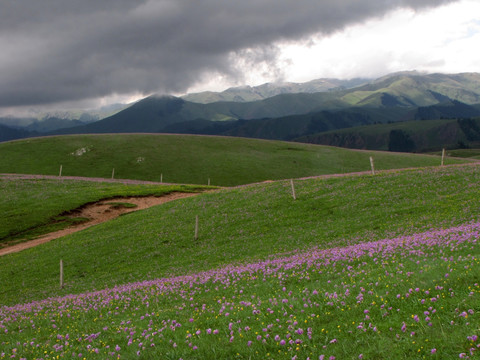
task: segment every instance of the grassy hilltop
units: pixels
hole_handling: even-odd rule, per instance
[[[62,165],[62,175],[111,178],[113,169],[115,178],[160,181],[171,183],[206,184],[209,178],[212,185],[223,186],[237,185],[269,180],[276,180],[328,174],[366,171],[370,169],[369,156],[374,157],[376,169],[391,169],[424,166],[438,166],[441,158],[432,156],[395,153],[360,151],[306,144],[238,138],[177,135],[115,134],[117,135],[83,135],[65,136],[30,139],[0,144],[0,173],[15,173],[57,175]],[[446,164],[455,164],[470,161],[448,158]]]

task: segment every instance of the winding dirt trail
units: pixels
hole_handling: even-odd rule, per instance
[[[158,205],[178,199],[194,196],[200,193],[181,193],[175,192],[159,197],[128,197],[116,198],[89,204],[71,212],[70,217],[75,218],[88,218],[89,220],[80,224],[71,226],[62,230],[47,234],[33,240],[6,247],[0,249],[0,256],[21,251],[28,248],[34,247],[39,245],[64,236],[70,234],[83,230],[87,228],[116,218],[123,214],[148,208],[153,206]],[[136,205],[136,207],[130,208],[118,206],[114,203],[127,203]]]

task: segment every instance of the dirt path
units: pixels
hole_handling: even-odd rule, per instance
[[[62,180],[77,180],[95,182],[121,183],[126,184],[142,184],[165,185],[169,185],[172,183],[158,182],[138,180],[120,179],[99,178],[89,177],[67,176],[42,175],[26,174],[0,173],[1,178],[13,180],[18,179],[39,179]],[[178,184],[171,184],[174,185],[180,185]]]
[[[198,193],[173,193],[159,197],[134,197],[111,199],[86,205],[72,212],[70,217],[87,218],[91,220],[77,225],[71,226],[65,229],[50,233],[33,240],[10,246],[0,249],[0,256],[21,251],[25,249],[30,248],[87,228],[113,219],[123,214],[144,209],[178,199],[198,195]],[[136,205],[136,207],[130,208],[115,205],[114,203],[127,203]]]

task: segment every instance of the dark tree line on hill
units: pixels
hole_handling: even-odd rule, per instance
[[[398,129],[390,130],[388,145],[388,150],[395,152],[412,152],[415,148],[415,142],[411,139],[409,134],[402,130]]]

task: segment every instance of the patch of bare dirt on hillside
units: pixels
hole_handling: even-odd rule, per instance
[[[159,197],[150,196],[148,197],[131,197],[115,198],[85,205],[80,208],[70,212],[69,216],[73,218],[88,218],[89,220],[80,224],[71,226],[65,229],[50,233],[33,240],[10,246],[0,249],[0,256],[21,251],[50,241],[85,229],[92,226],[111,220],[120,216],[120,215],[148,208],[153,206],[158,205],[178,199],[198,195],[198,193],[179,193],[175,192],[170,194]],[[111,203],[127,203],[137,205],[133,208],[129,208],[118,206]]]

